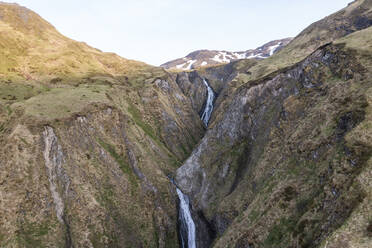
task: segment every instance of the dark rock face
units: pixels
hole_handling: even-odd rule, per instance
[[[203,80],[196,72],[186,73],[188,72],[183,72],[176,75],[176,81],[179,86],[184,94],[190,98],[192,105],[193,109],[198,113],[202,112],[206,98],[207,94],[207,90],[204,84],[203,85]]]
[[[186,97],[187,96],[190,100],[193,108],[200,116],[205,107],[206,100],[207,96],[207,90],[203,82],[203,79],[207,80],[209,84],[215,93],[216,97],[214,105],[214,111],[212,114],[217,110],[224,99],[224,92],[229,90],[229,83],[234,79],[237,74],[235,67],[235,61],[226,65],[224,65],[208,68],[204,70],[196,70],[189,72],[185,72],[175,73],[173,76],[176,82]],[[210,124],[213,120],[213,114],[210,122]]]
[[[372,19],[364,16],[360,16],[362,17],[357,17],[357,18],[352,21],[354,21],[353,25],[355,26],[357,30],[361,30],[370,27],[368,26],[372,26]]]
[[[197,247],[209,247],[213,244],[212,243],[216,237],[216,232],[214,229],[214,225],[210,224],[206,218],[205,217],[202,211],[197,211],[197,212],[193,214],[193,219],[195,222],[197,232],[196,235],[196,243]]]

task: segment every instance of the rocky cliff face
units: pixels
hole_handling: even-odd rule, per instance
[[[0,190],[1,194],[0,209],[0,247],[177,247],[177,200],[174,187],[168,178],[188,155],[204,133],[204,128],[188,97],[183,94],[173,77],[162,69],[149,66],[139,62],[126,60],[112,54],[107,54],[63,37],[51,26],[33,12],[14,4],[0,4],[0,29],[8,35],[1,36],[2,72],[0,79]],[[14,51],[12,46],[24,46],[23,52],[9,56]],[[43,25],[44,32],[39,33],[31,28]],[[19,43],[12,43],[13,39],[18,39]]]
[[[183,191],[191,196],[195,212],[206,220],[207,226],[217,238],[213,243],[213,247],[349,247],[368,247],[371,243],[368,232],[371,191],[366,182],[370,169],[371,145],[361,133],[369,133],[366,129],[370,120],[370,58],[371,48],[361,44],[371,44],[371,27],[321,47],[299,62],[255,80],[248,79],[257,72],[249,70],[258,66],[269,72],[264,66],[266,62],[258,63],[239,62],[234,65],[237,76],[225,85],[226,96],[214,114],[214,120],[204,137],[182,167],[177,170],[176,182]],[[356,1],[340,13],[352,13],[347,20],[353,20],[355,13],[368,13],[366,18],[371,21],[369,1]],[[283,51],[273,57],[273,61],[285,59]],[[303,33],[291,43],[296,44],[303,39]],[[358,233],[351,234],[349,230],[358,226]],[[332,232],[338,233],[329,238]],[[354,235],[362,239],[354,239]],[[298,53],[307,53],[302,50]]]
[[[234,52],[225,51],[207,50],[201,50],[195,51],[182,58],[167,62],[160,66],[167,69],[182,70],[189,70],[196,69],[202,67],[207,67],[215,65],[226,64],[236,60],[247,59],[264,59],[269,57],[283,48],[293,39],[291,38],[282,39],[271,41],[255,49],[251,49],[246,51]]]
[[[2,201],[0,209],[1,215],[1,244],[7,246],[61,246],[116,247],[167,246],[177,244],[177,224],[176,200],[173,187],[170,183],[168,177],[188,154],[203,133],[202,125],[198,118],[197,114],[193,112],[187,98],[183,96],[180,101],[176,94],[183,95],[178,89],[173,94],[172,111],[169,111],[160,96],[164,91],[168,95],[177,84],[159,80],[153,83],[136,102],[129,102],[125,90],[114,86],[106,96],[111,99],[104,103],[97,102],[62,118],[44,119],[36,113],[21,106],[2,107],[1,138],[1,182]],[[58,101],[58,94],[51,89],[52,98]],[[148,105],[144,114],[143,104]],[[33,103],[26,101],[27,108]],[[89,93],[84,91],[79,98]],[[189,114],[184,108],[189,105]],[[68,93],[75,94],[76,88]],[[148,124],[155,120],[153,125]],[[173,111],[183,112],[178,114]]]
[[[206,134],[197,148],[181,168],[177,170],[177,184],[194,199],[195,209],[202,211],[213,228],[221,237],[214,246],[224,247],[233,240],[237,245],[251,243],[254,247],[283,245],[287,243],[305,246],[315,246],[320,244],[324,237],[342,224],[357,205],[365,200],[365,193],[354,180],[367,166],[367,161],[372,151],[370,145],[359,140],[351,131],[365,119],[366,109],[368,105],[366,92],[371,86],[368,82],[369,75],[363,73],[366,64],[361,65],[355,57],[348,57],[340,47],[330,45],[319,50],[299,64],[239,89],[220,122],[216,123]],[[355,140],[344,139],[345,135]],[[352,69],[353,75],[347,73]],[[260,230],[257,225],[265,227]],[[351,84],[356,87],[350,90]]]

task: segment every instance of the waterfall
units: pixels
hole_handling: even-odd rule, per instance
[[[205,78],[203,81],[205,85],[207,88],[207,98],[204,110],[201,116],[201,119],[205,125],[206,126],[208,126],[208,123],[210,119],[212,111],[213,111],[213,103],[215,98],[215,94],[212,88],[211,88]]]
[[[180,201],[179,208],[178,213],[179,211],[179,223],[180,227],[179,228],[181,247],[184,248],[196,248],[196,229],[195,224],[192,218],[190,208],[190,202],[188,196],[182,193],[182,192],[177,186],[176,189]],[[215,98],[215,94],[213,90],[209,85],[205,78],[203,82],[207,89],[207,98],[203,112],[201,115],[201,119],[207,127],[213,110],[213,103]],[[174,183],[172,179],[171,178],[171,182]]]
[[[182,248],[196,248],[196,239],[195,230],[196,230],[194,221],[193,221],[190,210],[190,205],[188,196],[182,193],[181,189],[176,188],[177,193],[180,201],[179,208],[180,238]]]

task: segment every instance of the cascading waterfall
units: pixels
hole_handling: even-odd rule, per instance
[[[201,119],[205,125],[206,126],[208,126],[208,123],[210,119],[213,109],[213,103],[215,98],[215,94],[212,88],[211,88],[205,78],[203,81],[205,85],[207,88],[207,98],[204,110],[201,116]]]
[[[196,229],[194,221],[193,221],[190,209],[190,202],[188,196],[182,193],[180,189],[176,187],[176,190],[180,201],[179,208],[179,215],[180,231],[179,229],[180,236],[180,240],[182,248],[196,248]],[[203,81],[207,89],[207,98],[204,110],[200,118],[207,127],[213,110],[213,103],[215,98],[215,94],[213,90],[209,85],[205,78]]]
[[[192,218],[190,210],[190,204],[188,196],[182,193],[181,189],[176,188],[177,193],[180,201],[179,208],[180,235],[181,243],[182,248],[196,248],[196,237],[195,230],[196,232],[195,224]]]

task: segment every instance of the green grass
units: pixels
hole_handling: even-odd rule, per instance
[[[35,84],[36,85],[23,83],[16,82],[18,83],[12,82],[13,83],[5,82],[0,82],[0,101],[3,102],[7,102],[12,103],[21,101],[26,100],[30,98],[48,90],[48,88]]]
[[[128,164],[123,156],[118,154],[114,146],[110,144],[105,142],[102,140],[98,138],[97,141],[115,160],[119,165],[121,169],[124,173],[128,175],[129,180],[132,186],[137,187],[137,181],[129,164]]]
[[[78,87],[56,88],[44,93],[40,94],[25,101],[13,104],[11,106],[13,109],[18,108],[24,108],[27,115],[50,120],[67,117],[79,112],[89,105],[95,103],[110,103],[105,94],[105,93],[109,86],[99,85],[82,85]]]
[[[7,104],[6,109],[8,113],[8,116],[10,116],[13,112],[10,106],[8,105]]]
[[[153,129],[151,126],[143,121],[141,112],[138,109],[138,108],[133,105],[134,104],[129,103],[128,110],[132,117],[134,122],[149,136],[155,141],[158,142],[160,142]]]
[[[50,228],[50,223],[33,223],[25,222],[27,223],[23,223],[18,231],[17,242],[23,247],[47,247],[43,244],[42,240],[44,236],[48,235]]]
[[[29,146],[30,144],[22,137],[20,137],[20,139],[25,145]]]
[[[0,125],[0,133],[3,133],[5,129],[5,125],[6,124],[2,123]]]
[[[369,27],[369,28],[361,30],[362,31],[355,32],[336,41],[335,44],[346,44],[346,47],[359,50],[363,50],[368,52],[372,51],[372,43],[371,45],[372,37],[372,27]]]
[[[288,239],[288,235],[294,231],[296,225],[296,221],[292,219],[282,218],[278,221],[280,222],[274,226],[270,231],[265,241],[264,242],[264,246],[267,247],[274,247],[276,248],[287,247],[288,244],[286,242]]]
[[[250,212],[250,213],[248,217],[249,218],[251,222],[253,222],[259,217],[260,213],[260,212],[254,209]]]

